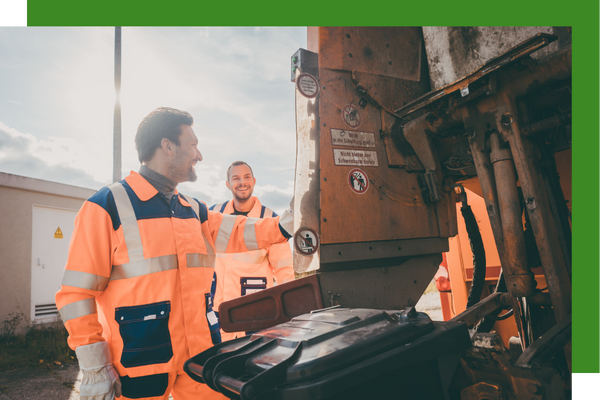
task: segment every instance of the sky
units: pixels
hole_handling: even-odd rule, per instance
[[[187,110],[194,118],[194,128],[204,160],[196,166],[197,182],[180,184],[177,189],[210,205],[230,199],[231,195],[225,185],[227,167],[234,161],[243,160],[250,164],[257,179],[254,194],[267,206],[280,214],[286,208],[293,194],[295,159],[294,85],[290,80],[290,57],[300,48],[306,48],[306,28],[241,27],[237,28],[149,28],[123,27],[122,32],[122,177],[140,168],[134,145],[135,132],[140,121],[155,108],[164,106]],[[9,173],[89,188],[98,189],[112,181],[113,149],[114,71],[114,27],[83,28],[0,27],[0,164],[0,172]]]

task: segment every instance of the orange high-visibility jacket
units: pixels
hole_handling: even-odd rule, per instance
[[[288,243],[278,243],[266,249],[255,250],[242,253],[225,253],[225,249],[216,245],[217,258],[215,267],[216,277],[216,289],[214,301],[214,306],[217,311],[219,306],[223,302],[273,286],[273,277],[278,284],[294,279],[292,252]],[[262,205],[256,197],[252,197],[254,201],[254,206],[247,216],[254,218],[266,218],[278,216],[273,211]],[[210,210],[227,215],[233,215],[235,211],[232,200],[227,202],[211,206]]]
[[[176,191],[169,205],[153,186],[140,175],[132,171],[123,181],[106,186],[85,202],[77,216],[61,287],[56,296],[56,303],[69,334],[68,343],[71,348],[106,340],[109,344],[114,366],[120,376],[138,377],[181,370],[186,360],[212,346],[210,329],[216,322],[213,314],[208,313],[205,295],[210,293],[215,261],[215,246],[230,252],[244,252],[261,249],[286,240],[278,218],[260,219],[227,216],[209,211],[204,203]]]

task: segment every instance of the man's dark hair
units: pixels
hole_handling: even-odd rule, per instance
[[[181,125],[193,125],[193,118],[188,112],[166,107],[161,107],[156,109],[143,119],[138,127],[135,139],[136,148],[138,152],[138,156],[140,163],[151,160],[155,152],[161,145],[162,138],[166,138],[175,144],[180,145],[179,138],[181,131]]]
[[[229,181],[230,177],[230,171],[232,167],[242,165],[246,165],[250,169],[252,177],[253,177],[253,173],[252,169],[246,162],[242,161],[238,161],[234,162],[228,167],[227,172],[227,181]]]

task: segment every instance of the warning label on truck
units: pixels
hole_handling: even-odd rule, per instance
[[[310,98],[314,98],[317,96],[319,89],[318,81],[315,77],[307,73],[299,74],[296,80],[296,85],[299,92],[305,97]]]
[[[342,120],[351,128],[355,129],[359,127],[362,121],[360,112],[354,105],[350,104],[343,107],[342,112]]]
[[[302,255],[307,256],[314,254],[317,250],[319,246],[319,240],[317,235],[315,231],[309,228],[300,228],[295,235],[294,242],[296,250]]]
[[[338,129],[331,129],[332,145],[337,146],[362,147],[375,147],[375,133],[350,131]]]
[[[345,165],[353,166],[378,167],[379,165],[376,151],[351,150],[341,149],[333,149],[334,155],[334,164],[340,166],[347,166]]]
[[[352,191],[358,194],[364,194],[367,190],[369,186],[369,179],[366,173],[360,169],[354,167],[349,173],[348,178],[348,182]]]

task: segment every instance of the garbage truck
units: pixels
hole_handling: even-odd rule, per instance
[[[184,369],[194,379],[233,399],[348,399],[359,398],[497,400],[568,399],[571,392],[571,30],[567,27],[308,27],[307,49],[300,49],[290,58],[290,71],[296,98],[296,155],[294,211],[294,269],[302,278],[220,304],[219,310],[223,331],[247,331],[248,335],[216,345],[188,360]],[[441,267],[446,271],[441,297],[445,321],[434,321],[414,306]]]

